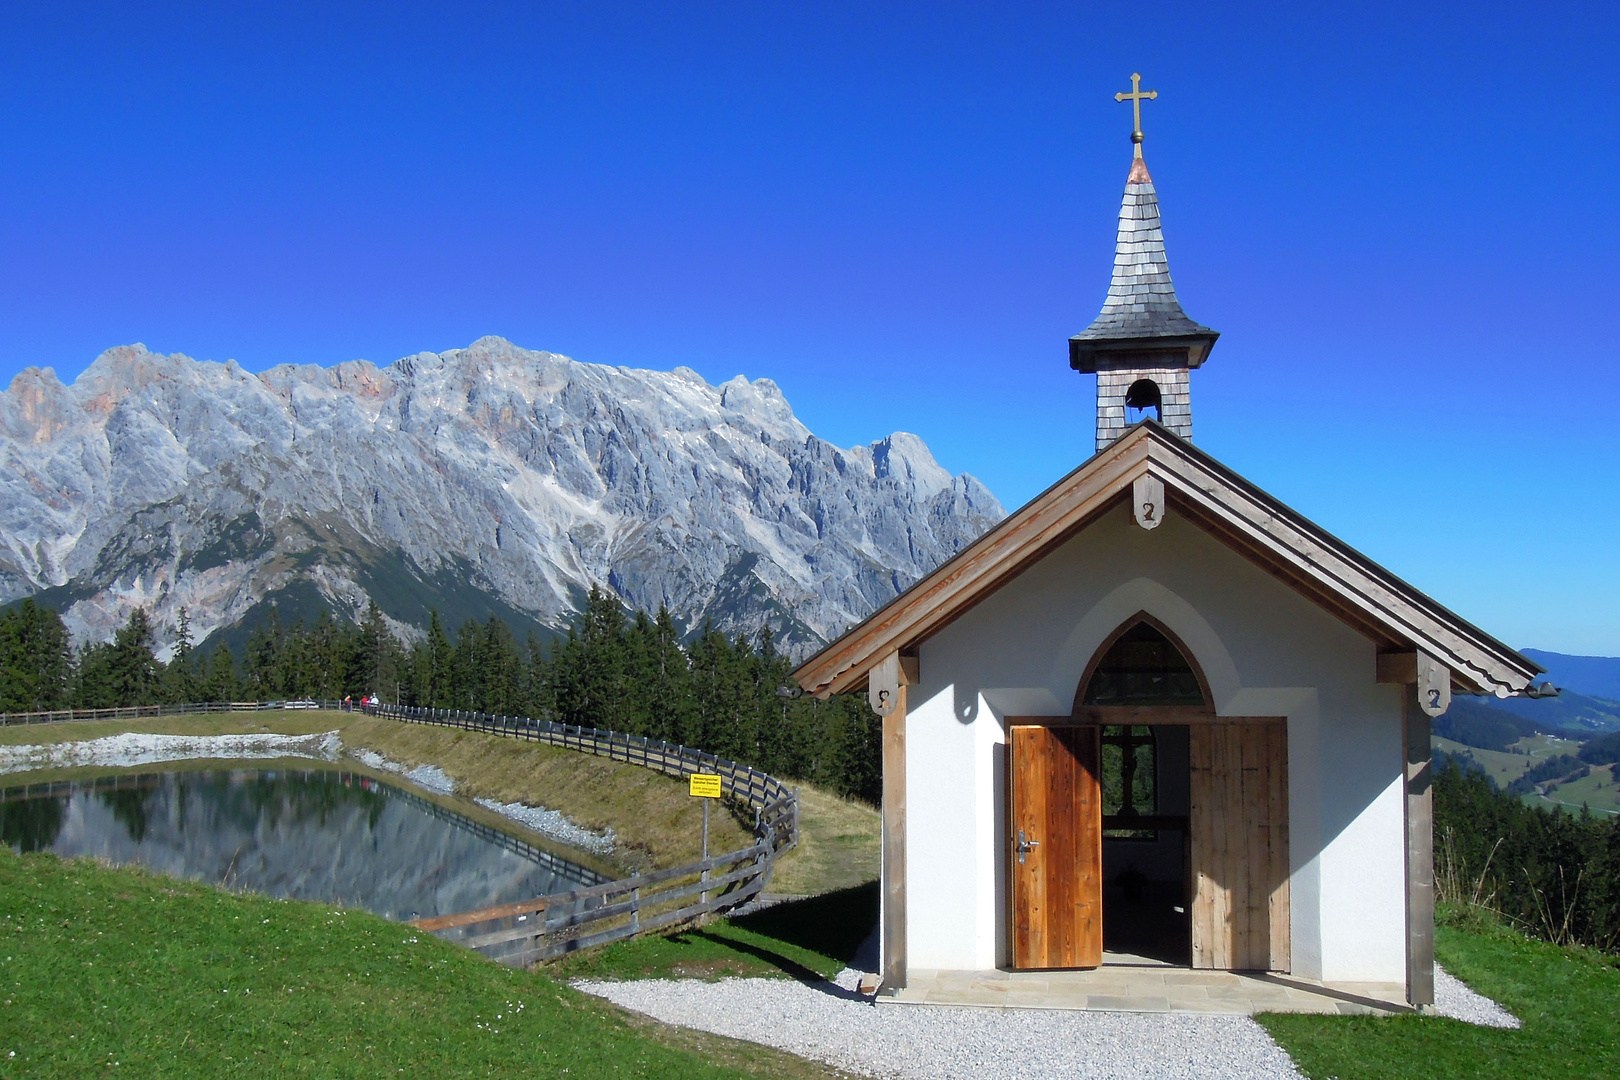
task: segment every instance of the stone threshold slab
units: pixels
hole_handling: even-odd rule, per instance
[[[1165,967],[1106,966],[1086,971],[1029,972],[989,971],[913,971],[908,986],[895,992],[879,992],[878,1004],[1071,1011],[1098,1011],[1211,1015],[1251,1015],[1261,1012],[1392,1015],[1411,1012],[1401,984],[1363,983],[1327,984],[1290,975],[1252,974]]]

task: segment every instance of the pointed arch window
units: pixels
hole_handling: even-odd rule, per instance
[[[1200,678],[1176,644],[1151,623],[1141,620],[1117,637],[1095,664],[1081,700],[1081,704],[1099,706],[1202,705],[1206,703]]]

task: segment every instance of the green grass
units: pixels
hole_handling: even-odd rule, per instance
[[[1465,920],[1452,913],[1452,924],[1439,927],[1436,943],[1438,958],[1445,967],[1480,992],[1500,1002],[1524,1022],[1521,1030],[1494,1030],[1434,1017],[1333,1017],[1269,1014],[1258,1018],[1308,1077],[1372,1080],[1414,1077],[1520,1080],[1620,1077],[1620,958],[1533,941],[1480,919]]]
[[[879,896],[876,882],[796,901],[782,903],[747,916],[713,921],[703,927],[664,937],[639,938],[556,961],[550,969],[562,976],[606,979],[689,978],[715,979],[730,976],[768,976],[806,979],[829,978],[842,969],[877,924]]]
[[[234,894],[145,872],[41,855],[18,856],[0,847],[0,1077],[119,1075],[150,1076],[519,1076],[723,1078],[835,1076],[830,1069],[770,1049],[658,1025],[571,990],[543,973],[507,969],[426,934],[356,911]]]

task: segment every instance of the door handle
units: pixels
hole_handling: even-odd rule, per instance
[[[1039,846],[1040,842],[1026,839],[1025,830],[1021,829],[1018,832],[1018,840],[1015,850],[1018,856],[1019,865],[1024,865],[1027,856],[1035,847]]]

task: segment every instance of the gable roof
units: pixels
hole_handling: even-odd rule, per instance
[[[820,696],[862,688],[871,667],[890,653],[913,649],[1129,496],[1134,480],[1147,473],[1165,484],[1167,512],[1179,513],[1375,642],[1380,651],[1421,650],[1451,669],[1453,685],[1463,692],[1507,695],[1524,691],[1543,668],[1430,599],[1156,422],[1142,422],[797,668],[792,675],[804,690]]]

